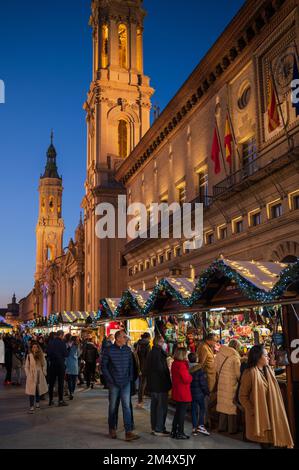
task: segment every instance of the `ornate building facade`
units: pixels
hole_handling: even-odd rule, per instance
[[[44,174],[40,177],[39,192],[39,211],[36,229],[36,267],[34,288],[26,297],[20,301],[20,317],[24,320],[29,320],[37,316],[47,316],[52,313],[68,310],[84,310],[84,227],[81,218],[75,233],[75,239],[70,240],[67,249],[63,249],[63,242],[64,224],[62,216],[62,197],[63,193],[62,180],[58,173],[56,158],[57,154],[53,142],[53,134],[51,135],[51,143],[47,152],[47,160]]]
[[[298,2],[294,0],[276,1],[248,0],[147,133],[118,169],[116,179],[126,187],[129,203],[143,202],[149,210],[152,202],[200,202],[204,204],[204,243],[200,249],[192,250],[186,249],[185,239],[128,239],[123,253],[128,267],[128,285],[137,289],[151,289],[158,279],[174,274],[193,278],[221,255],[237,260],[294,261],[299,255],[299,121],[291,99],[291,82],[294,75],[294,65],[298,58],[299,20]],[[268,100],[270,83],[274,83],[279,123],[275,130],[269,130],[268,113]],[[225,160],[224,137],[228,115],[230,124],[233,144],[232,167]],[[218,129],[221,171],[216,174],[211,156],[214,130]]]
[[[121,255],[126,239],[100,239],[96,237],[95,231],[98,218],[96,214],[96,206],[103,202],[116,205],[118,195],[125,194],[125,188],[114,177],[117,167],[123,162],[146,133],[150,126],[151,97],[153,90],[150,86],[149,78],[143,73],[143,23],[145,15],[141,0],[93,0],[90,24],[93,30],[93,79],[84,108],[87,114],[87,176],[85,185],[86,193],[82,205],[85,212],[85,271],[86,277],[85,288],[86,310],[94,310],[98,308],[100,297],[117,296],[126,286],[126,269]]]
[[[119,297],[126,287],[151,289],[158,279],[174,274],[193,278],[222,254],[227,258],[248,260],[291,261],[299,256],[299,123],[296,110],[292,105],[290,84],[293,77],[294,61],[298,59],[299,11],[297,0],[248,0],[161,114],[150,127],[151,97],[154,91],[143,71],[143,23],[145,15],[141,0],[92,0],[91,26],[93,31],[93,78],[84,107],[87,121],[87,160],[85,194],[82,204],[85,215],[67,249],[63,250],[62,181],[57,172],[55,149],[52,142],[48,152],[45,174],[40,179],[40,203],[37,230],[37,249],[35,287],[28,297],[20,302],[20,312],[24,318],[66,310],[97,310],[101,297]],[[96,226],[100,217],[96,212],[97,205],[102,202],[117,204],[117,196],[127,194],[128,203],[141,202],[149,209],[152,202],[201,202],[204,206],[204,243],[200,249],[187,250],[184,239],[99,239],[96,235]],[[271,83],[275,85],[275,95],[278,106],[279,124],[276,129],[270,131],[268,119],[268,100]],[[211,153],[214,129],[217,127],[223,156],[220,173],[215,174]],[[228,115],[232,134],[232,166],[225,160],[224,137]]]

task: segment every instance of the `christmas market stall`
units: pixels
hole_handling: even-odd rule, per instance
[[[156,331],[162,333],[169,345],[170,353],[174,346],[187,345],[190,350],[197,348],[198,340],[204,339],[205,335],[212,331],[217,334],[220,343],[227,344],[232,337],[240,340],[244,355],[254,344],[263,343],[269,351],[271,362],[277,374],[285,400],[293,434],[295,437],[295,410],[298,414],[299,392],[299,363],[292,361],[294,340],[299,337],[299,261],[290,264],[256,261],[235,261],[220,257],[195,280],[183,278],[166,278],[159,281],[151,291],[138,291],[126,290],[120,299],[101,300],[100,320],[124,321],[134,319],[154,319]]]

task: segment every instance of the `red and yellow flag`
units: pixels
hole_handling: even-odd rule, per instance
[[[278,106],[274,87],[273,83],[272,78],[270,78],[269,83],[268,107],[268,127],[269,133],[270,133],[277,129],[280,125],[280,120]]]
[[[229,120],[229,119],[228,115],[226,119],[225,132],[224,142],[225,150],[225,154],[227,163],[231,166],[232,164],[232,146],[233,138]]]

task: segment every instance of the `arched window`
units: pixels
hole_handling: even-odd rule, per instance
[[[108,66],[108,46],[109,34],[109,30],[107,25],[103,25],[102,28],[102,68],[107,68]]]
[[[47,246],[47,261],[52,261],[54,260],[53,251],[54,251],[52,246]]]
[[[45,211],[46,201],[45,203],[45,199],[43,196],[41,203],[41,208],[43,214]]]
[[[127,26],[123,24],[120,24],[118,28],[119,49],[119,64],[121,68],[127,68],[127,49],[128,49],[127,45],[128,41]]]
[[[118,137],[119,153],[119,157],[124,158],[128,157],[128,125],[126,121],[125,120],[121,120],[119,121],[118,130]]]
[[[49,204],[50,212],[52,212],[53,214],[54,210],[54,197],[52,196],[50,196],[49,200]]]

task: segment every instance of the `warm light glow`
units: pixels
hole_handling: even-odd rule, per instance
[[[126,121],[122,120],[119,121],[118,130],[118,137],[119,153],[119,157],[122,158],[126,158],[128,155],[128,125]]]
[[[127,45],[128,41],[127,26],[123,24],[120,24],[118,28],[119,48],[119,64],[121,68],[127,68]]]
[[[108,52],[109,30],[107,25],[103,25],[102,28],[102,68],[107,68],[108,64]]]

